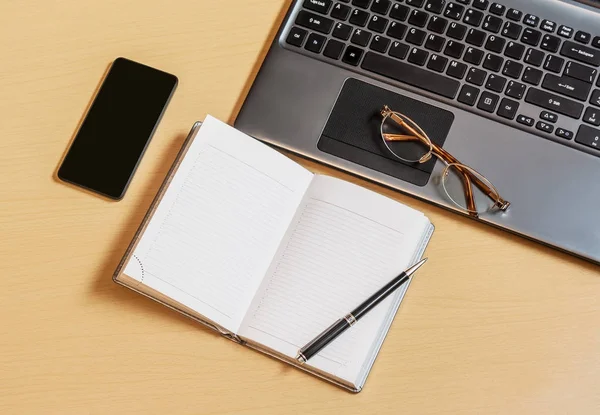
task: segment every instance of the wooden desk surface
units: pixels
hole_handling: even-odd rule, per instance
[[[443,414],[588,414],[600,412],[600,269],[585,262],[375,186],[369,186],[425,212],[438,227],[427,254],[431,259],[413,283],[362,394],[352,395],[217,336],[158,304],[114,284],[110,277],[193,122],[209,113],[232,122],[288,0],[98,1],[3,1],[0,10],[0,298],[2,329],[0,340],[0,414],[60,413],[226,414],[361,414],[366,413]],[[125,56],[176,74],[180,85],[124,200],[115,204],[58,183],[53,175],[105,70],[116,56]],[[308,162],[312,169],[354,179]]]

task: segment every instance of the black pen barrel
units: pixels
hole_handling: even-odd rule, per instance
[[[301,349],[299,351],[297,359],[304,362],[310,359],[326,346],[342,334],[346,329],[350,327],[350,323],[345,319],[343,318],[338,320],[325,330],[311,342]]]
[[[385,299],[395,290],[400,286],[407,282],[411,278],[405,274],[407,273],[402,273],[397,277],[392,280],[365,301],[354,310],[350,313],[357,321],[366,314],[373,308]]]

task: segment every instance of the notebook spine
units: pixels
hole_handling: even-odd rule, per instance
[[[224,337],[234,342],[239,344],[244,345],[245,343],[240,337],[233,333],[229,332],[221,332],[223,336]]]

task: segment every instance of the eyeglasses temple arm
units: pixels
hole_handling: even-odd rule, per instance
[[[491,199],[495,202],[498,207],[505,209],[508,207],[508,203],[495,191],[468,170],[462,169],[459,166],[458,169],[465,175],[469,176],[473,183],[483,192]],[[434,152],[448,163],[457,164],[462,164],[462,163],[441,147],[434,143],[432,143],[433,149]],[[472,195],[472,190],[470,190],[470,191]]]
[[[473,190],[470,177],[468,175],[461,171],[461,178],[463,182],[464,191],[467,204],[467,208],[470,215],[477,216],[477,210],[474,198]]]

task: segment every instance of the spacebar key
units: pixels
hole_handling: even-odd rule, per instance
[[[372,52],[368,52],[365,57],[361,66],[364,69],[387,77],[425,90],[452,99],[456,96],[460,85],[459,82],[432,72],[419,68],[415,66],[386,57]]]

